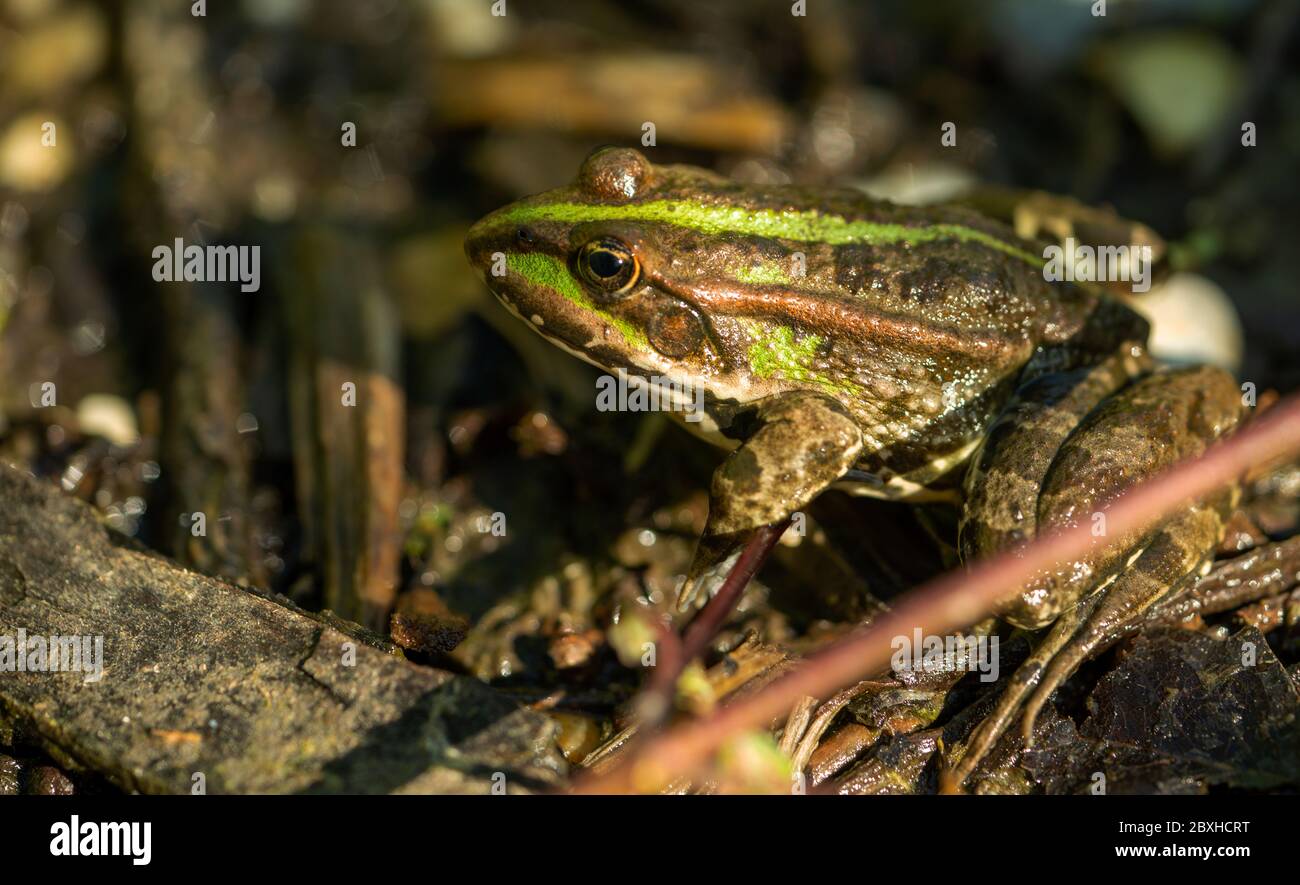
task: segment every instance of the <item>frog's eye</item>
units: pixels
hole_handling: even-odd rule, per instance
[[[613,239],[600,239],[584,244],[577,257],[577,269],[582,279],[598,293],[607,297],[621,297],[629,294],[639,277],[640,267],[635,255],[623,244]]]

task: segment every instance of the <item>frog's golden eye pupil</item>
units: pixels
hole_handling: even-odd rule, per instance
[[[580,251],[577,262],[577,269],[580,275],[596,293],[605,297],[624,296],[630,293],[639,276],[639,266],[635,256],[627,246],[615,240],[603,239],[587,243]]]
[[[611,278],[620,273],[626,263],[623,257],[613,252],[605,250],[596,250],[589,257],[589,264],[593,272],[601,278]]]

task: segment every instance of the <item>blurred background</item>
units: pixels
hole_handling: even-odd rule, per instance
[[[1110,0],[1102,17],[1083,0],[809,2],[803,17],[787,2],[452,0],[0,0],[0,457],[94,503],[113,527],[191,566],[390,633],[414,657],[475,674],[534,702],[563,693],[566,751],[577,760],[600,741],[635,681],[608,650],[605,630],[630,606],[666,613],[705,513],[704,489],[718,456],[658,415],[595,412],[594,370],[553,349],[500,309],[465,263],[461,243],[469,222],[519,196],[567,183],[594,146],[640,145],[654,162],[693,162],[750,182],[849,183],[875,195],[915,203],[948,198],[978,183],[1057,192],[1146,223],[1166,238],[1177,285],[1157,329],[1169,356],[1221,361],[1265,392],[1300,387],[1297,215],[1300,138],[1297,3],[1284,0]],[[817,534],[829,553],[783,550],[733,629],[798,652],[870,615],[879,600],[952,563],[892,505],[829,500]],[[184,241],[261,247],[261,286],[153,281],[153,248]],[[356,407],[339,407],[344,384],[355,384]],[[945,122],[957,125],[956,146],[939,141]],[[207,535],[194,536],[192,514],[207,515]],[[1242,146],[1244,122],[1255,124],[1256,146]]]

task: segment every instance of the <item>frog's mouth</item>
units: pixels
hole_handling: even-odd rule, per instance
[[[649,345],[643,329],[598,303],[572,273],[567,257],[546,245],[559,237],[552,231],[523,246],[511,239],[490,216],[471,228],[465,246],[468,258],[497,299],[509,310],[548,340],[588,361],[605,368],[633,363],[642,368],[657,369],[648,359]]]
[[[512,285],[510,280],[483,273],[484,282],[498,302],[512,315],[548,342],[568,354],[604,371],[613,371],[621,367],[634,374],[652,374],[660,367],[643,364],[635,347],[628,347],[620,333],[579,309],[557,309],[556,296],[546,292],[537,293],[526,286]]]

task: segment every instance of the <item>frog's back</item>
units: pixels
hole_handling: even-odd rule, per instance
[[[694,289],[696,296],[718,323],[721,316],[742,318],[746,333],[733,357],[747,360],[754,376],[783,376],[789,387],[818,390],[838,400],[861,426],[866,440],[863,469],[874,473],[912,476],[912,481],[895,483],[897,494],[909,494],[964,460],[1009,396],[1021,370],[1040,346],[1068,342],[1081,331],[1102,296],[1095,290],[1045,280],[1040,246],[1020,240],[1007,226],[963,207],[915,208],[874,201],[857,192],[777,188],[741,191],[727,188],[696,197],[695,219],[703,228],[681,239],[682,252],[707,250],[707,240],[726,242],[726,269],[712,268],[711,275],[726,282]]]

